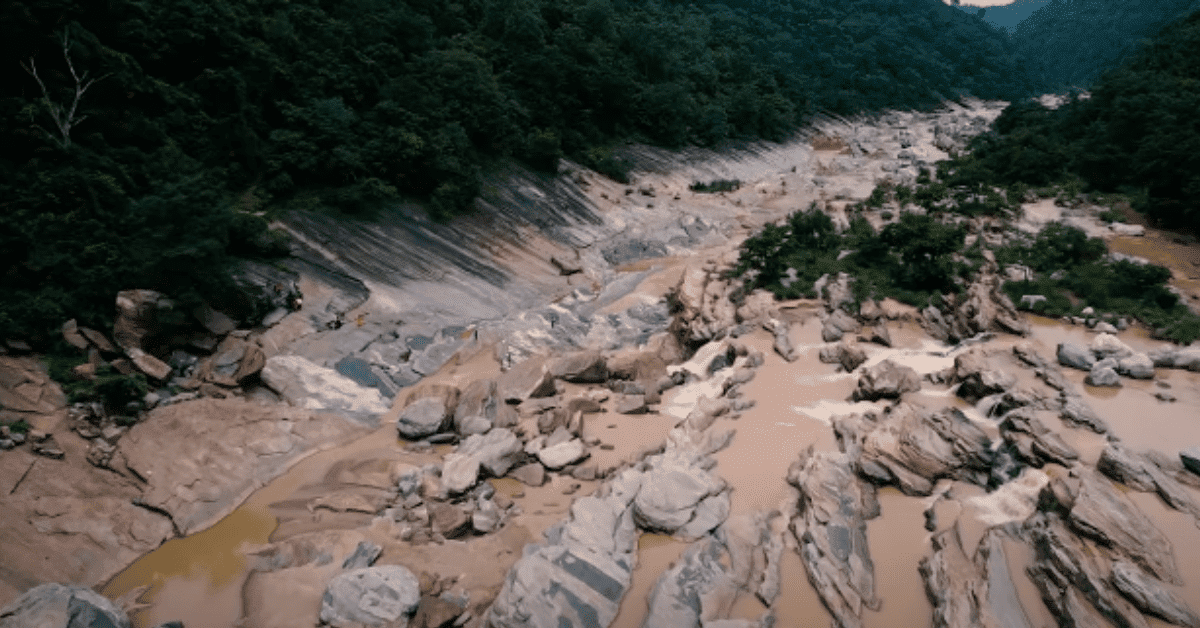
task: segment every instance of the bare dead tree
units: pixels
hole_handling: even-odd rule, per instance
[[[54,102],[38,73],[34,58],[30,57],[28,65],[21,63],[22,67],[36,80],[43,94],[42,99],[61,136],[61,139],[45,128],[39,125],[48,138],[62,149],[69,147],[71,142],[69,134],[72,128],[86,119],[86,115],[76,116],[79,104],[83,96],[90,87],[109,75],[88,80],[88,72],[84,71],[81,75],[76,72],[69,53],[69,32],[64,28],[61,39],[63,55],[74,82],[74,97],[69,109]]]

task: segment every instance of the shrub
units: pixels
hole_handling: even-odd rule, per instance
[[[735,191],[740,189],[740,181],[736,179],[730,180],[721,179],[703,183],[698,181],[691,184],[689,188],[692,192],[701,193],[714,193]]]

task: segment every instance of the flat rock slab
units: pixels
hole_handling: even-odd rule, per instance
[[[143,499],[146,504],[163,510],[170,514],[181,533],[187,534],[207,527],[229,513],[253,491],[281,473],[310,452],[344,443],[366,432],[367,427],[336,415],[280,406],[264,406],[238,399],[206,398],[155,409],[122,438],[118,447],[128,467],[147,481]]]
[[[376,421],[379,416],[387,412],[389,406],[378,390],[361,386],[353,380],[332,369],[322,367],[301,356],[286,355],[270,357],[260,373],[263,381],[293,406],[310,410],[338,412],[368,423]]]
[[[406,568],[396,565],[389,565],[354,570],[337,576],[330,581],[322,601],[320,616],[321,621],[335,628],[388,627],[407,624],[407,619],[416,609],[420,600],[420,591],[418,579]]]

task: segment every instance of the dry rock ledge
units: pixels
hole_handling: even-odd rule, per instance
[[[1028,342],[999,351],[987,340],[1030,333],[1028,324],[1000,289],[1004,276],[990,258],[960,298],[914,313],[870,301],[851,314],[852,277],[824,277],[818,284],[823,361],[837,364],[857,382],[852,398],[877,408],[831,419],[839,452],[800,451],[785,480],[796,492],[787,510],[731,515],[731,486],[717,474],[714,455],[731,444],[735,433],[716,421],[752,407],[739,391],[766,359],[735,338],[765,328],[773,350],[789,363],[801,359],[788,319],[768,293],[745,294],[717,259],[687,265],[667,300],[632,293],[649,272],[615,273],[614,266],[725,241],[717,222],[691,215],[656,230],[625,222],[652,214],[625,208],[614,240],[608,226],[592,230],[575,254],[543,260],[558,280],[580,281],[571,294],[548,306],[526,307],[544,294],[528,282],[497,290],[502,281],[477,267],[469,282],[459,262],[447,276],[448,297],[416,289],[432,311],[460,298],[493,314],[465,325],[421,322],[350,324],[342,318],[372,296],[366,285],[397,268],[354,268],[328,249],[302,259],[308,284],[303,315],[280,305],[254,333],[214,310],[200,311],[202,360],[156,358],[156,321],[171,302],[149,290],[121,293],[115,344],[92,329],[64,327],[68,343],[161,381],[178,377],[198,399],[165,399],[137,425],[105,439],[112,420],[81,408],[72,419],[96,433],[86,459],[121,480],[102,506],[121,517],[86,517],[80,495],[37,477],[33,525],[39,532],[91,538],[121,564],[172,536],[203,529],[304,455],[367,433],[396,400],[396,433],[425,455],[438,443],[452,446],[437,463],[391,465],[344,491],[313,498],[308,509],[369,519],[369,527],[304,532],[246,551],[252,572],[244,590],[248,625],[284,626],[261,611],[284,601],[303,610],[303,621],[335,626],[598,628],[612,623],[631,585],[640,533],[662,533],[690,544],[677,562],[661,574],[649,596],[645,627],[764,628],[775,625],[783,552],[793,548],[836,627],[855,628],[880,604],[866,522],[880,515],[879,487],[928,498],[933,551],[919,564],[937,627],[1030,627],[1005,549],[1019,543],[1033,549],[1029,575],[1060,626],[1147,626],[1149,616],[1180,626],[1200,626],[1196,613],[1175,592],[1183,577],[1169,540],[1118,486],[1156,494],[1170,507],[1200,519],[1192,494],[1200,453],[1184,451],[1179,459],[1129,450],[1091,408],[1058,366],[1086,370],[1090,386],[1154,377],[1156,368],[1200,370],[1195,348],[1138,353],[1103,332],[1087,347],[1063,343],[1049,360]],[[376,544],[382,538],[409,548],[492,547],[523,511],[484,479],[508,477],[537,488],[549,477],[592,483],[541,541],[527,544],[497,587],[463,590]],[[583,427],[608,405],[623,415],[660,412],[664,392],[679,385],[708,392],[685,407],[663,443],[602,468]],[[125,610],[86,588],[42,583],[0,608],[0,627],[129,626]],[[912,316],[932,337],[957,346],[952,368],[925,376],[889,359],[871,362],[871,353],[892,344],[889,321]],[[27,412],[64,410],[34,371],[5,361],[4,395]],[[493,349],[504,373],[459,387],[419,380],[480,347]],[[1005,504],[981,529],[964,519],[939,520],[939,504],[962,503],[972,491]],[[1094,468],[1048,422],[1051,417],[1109,439]],[[830,172],[860,164],[890,141],[872,129],[850,136],[851,163],[825,165]],[[911,401],[928,384],[947,387],[976,410],[932,409]],[[938,146],[954,147],[983,126],[961,118],[931,132]],[[297,217],[288,226],[312,249],[313,233],[338,228],[317,217]],[[903,180],[927,162],[911,151],[881,165]],[[756,619],[733,618],[739,595],[755,596],[767,610]],[[249,268],[261,284],[276,280],[272,270]],[[65,442],[59,454],[84,456],[81,449]],[[449,243],[436,255],[464,256]],[[35,456],[21,449],[0,463]],[[99,580],[95,572],[60,577]]]

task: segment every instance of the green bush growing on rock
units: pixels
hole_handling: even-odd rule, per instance
[[[736,179],[729,180],[722,179],[704,183],[697,181],[689,186],[689,190],[698,193],[714,193],[735,191],[740,189],[741,181]]]
[[[823,275],[846,272],[857,278],[853,288],[857,299],[892,297],[910,304],[923,306],[941,292],[959,292],[959,282],[970,269],[953,261],[953,253],[962,248],[965,233],[962,228],[944,224],[931,216],[906,213],[877,233],[865,218],[855,215],[847,229],[839,233],[830,217],[814,206],[792,214],[781,225],[770,224],[743,243],[738,263],[732,272],[733,276],[749,276],[748,289],[765,288],[783,299],[814,295],[812,284]]]

